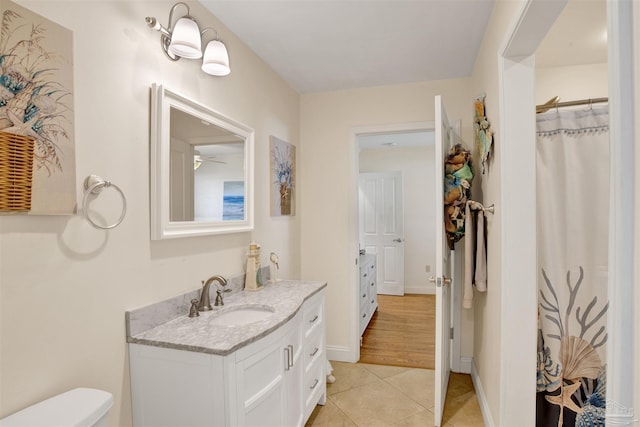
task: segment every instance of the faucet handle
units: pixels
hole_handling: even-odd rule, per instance
[[[198,299],[192,299],[191,301],[191,305],[189,313],[189,317],[191,318],[194,317],[198,317],[199,315],[198,308],[197,310]]]
[[[215,301],[214,306],[223,306],[224,304],[222,293],[224,292],[220,289],[217,289],[216,292],[216,297]]]

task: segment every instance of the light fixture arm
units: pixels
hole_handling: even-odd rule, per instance
[[[183,5],[187,10],[187,14],[183,16],[196,21],[190,14],[190,8],[185,2],[179,2],[172,6],[169,15],[168,24],[168,28],[161,25],[155,17],[146,17],[145,20],[149,27],[160,32],[161,34],[161,47],[166,56],[172,61],[176,61],[180,59],[180,56],[170,54],[168,50],[171,40],[173,25],[173,16],[174,12],[179,5]]]
[[[211,27],[207,27],[203,29],[200,34],[202,38],[207,31],[212,31],[215,33],[215,37],[214,40],[219,40],[219,36],[217,31],[213,28]]]

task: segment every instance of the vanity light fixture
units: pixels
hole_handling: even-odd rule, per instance
[[[212,28],[206,28],[201,31],[197,22],[194,17],[190,15],[190,10],[188,5],[182,2],[178,2],[171,8],[167,28],[160,24],[155,17],[146,17],[145,21],[149,27],[161,33],[161,47],[166,56],[172,61],[176,61],[181,58],[194,59],[204,58],[201,68],[205,73],[216,76],[224,76],[230,74],[229,57],[226,47],[219,39],[216,31]],[[215,39],[207,43],[203,57],[202,46],[202,37],[209,29],[216,33]],[[172,28],[173,14],[179,5],[185,6],[187,14],[178,19]]]

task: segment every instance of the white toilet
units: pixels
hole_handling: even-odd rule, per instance
[[[112,394],[101,390],[86,388],[77,388],[33,405],[0,420],[0,427],[106,427],[109,411],[114,403]]]

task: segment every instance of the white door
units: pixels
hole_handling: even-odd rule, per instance
[[[360,231],[361,241],[366,251],[377,255],[377,282],[379,294],[398,295],[404,295],[404,245],[402,172],[383,172],[381,173],[361,173],[359,186],[360,200]]]
[[[172,139],[171,143],[170,162],[170,221],[194,221],[194,160],[193,147],[187,143],[177,139]]]
[[[451,305],[450,278],[450,260],[448,247],[444,230],[444,210],[443,206],[444,194],[444,162],[451,146],[452,131],[440,96],[435,96],[435,184],[436,250],[435,277],[431,279],[436,283],[436,342],[435,375],[434,422],[434,426],[441,426],[448,384],[450,369],[450,309]]]

